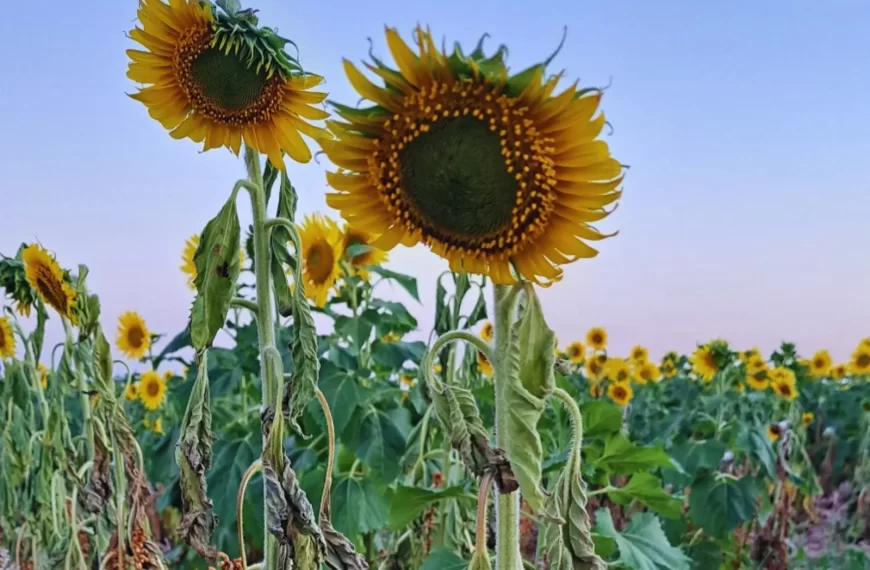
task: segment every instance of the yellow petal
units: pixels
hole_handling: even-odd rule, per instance
[[[368,177],[364,175],[357,175],[329,172],[326,175],[328,184],[337,190],[351,192],[367,189],[370,185]]]
[[[275,135],[278,141],[281,146],[294,161],[301,163],[306,163],[310,161],[312,157],[312,153],[299,133],[294,129],[289,129],[279,128],[275,130]]]
[[[371,243],[371,247],[384,251],[388,251],[394,248],[402,239],[407,230],[401,225],[395,225],[385,233]]]
[[[418,66],[418,58],[409,47],[402,39],[395,29],[386,28],[386,37],[389,49],[402,75],[412,84],[419,87],[418,79],[416,71]]]
[[[381,106],[397,113],[402,108],[400,103],[394,97],[384,90],[376,86],[367,79],[350,61],[345,59],[344,62],[344,69],[347,76],[352,85],[359,94]]]

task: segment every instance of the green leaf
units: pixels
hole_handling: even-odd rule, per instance
[[[540,303],[533,290],[528,289],[526,298],[528,304],[520,320],[513,325],[511,350],[504,368],[507,372],[505,395],[509,417],[507,423],[507,455],[523,496],[534,513],[541,515],[545,512],[546,493],[542,487],[542,470],[543,452],[541,440],[537,425],[546,407],[546,397],[552,392],[555,382],[553,374],[555,334],[545,323]]]
[[[272,189],[278,176],[281,171],[277,169],[272,165],[271,161],[267,160],[263,170],[263,186],[266,198],[266,204],[268,204],[271,198]]]
[[[709,474],[694,482],[689,499],[689,513],[693,520],[699,524],[709,536],[723,538],[741,523],[752,519],[755,512],[755,495],[757,491],[754,480],[747,475],[736,482],[726,478],[717,479],[714,474]]]
[[[345,439],[356,455],[375,473],[385,482],[392,482],[401,472],[399,463],[405,451],[406,442],[400,430],[389,416],[372,405],[367,408],[359,409],[354,416],[353,421],[344,432]]]
[[[609,510],[602,508],[596,512],[596,528],[597,532],[616,541],[620,557],[617,562],[633,570],[689,570],[690,561],[681,550],[672,546],[668,541],[661,527],[660,521],[651,513],[646,512],[633,515],[628,525],[622,533],[617,532]]]
[[[722,548],[712,541],[706,540],[702,540],[689,547],[688,552],[689,556],[692,561],[692,566],[693,570],[713,570],[720,569],[724,560],[724,554]]]
[[[679,464],[687,474],[693,477],[703,470],[711,471],[717,469],[727,448],[726,444],[717,440],[706,440],[704,441],[689,441],[679,445],[674,446],[671,450],[671,455]]]
[[[420,570],[467,570],[469,563],[461,558],[449,548],[442,547],[433,550],[420,568]]]
[[[468,316],[466,324],[466,328],[472,327],[479,322],[487,318],[487,312],[485,295],[483,293],[483,289],[481,289],[477,302],[471,312]]]
[[[153,366],[156,370],[159,366],[159,365],[165,358],[173,353],[193,345],[191,343],[190,328],[186,328],[176,335],[163,349],[154,360]]]
[[[373,324],[367,319],[361,316],[355,318],[339,315],[334,320],[335,331],[341,335],[351,339],[355,354],[359,352],[366,342],[370,339],[373,328]]]
[[[360,395],[356,379],[349,373],[339,368],[330,362],[326,360],[321,367],[319,385],[328,402],[333,415],[335,432],[339,434],[343,433],[355,411],[360,401]]]
[[[239,272],[240,227],[234,199],[230,198],[215,218],[209,221],[202,233],[200,242],[194,255],[194,262],[197,272],[195,283],[197,294],[191,311],[190,328],[193,346],[198,350],[210,347],[216,335],[225,324],[230,302],[234,294]]]
[[[387,342],[377,341],[372,346],[372,357],[380,364],[394,370],[402,368],[407,361],[420,362],[425,351],[425,344],[421,342],[412,342],[412,343],[400,341],[394,342]]]
[[[283,317],[290,317],[293,313],[293,298],[282,263],[273,249],[271,258],[270,269],[272,277],[273,286],[278,313]]]
[[[333,489],[331,497],[332,516],[331,520],[336,530],[350,538],[382,528],[386,520],[388,509],[384,497],[384,492],[368,479],[360,480],[344,478]]]
[[[412,296],[415,300],[420,301],[419,296],[417,282],[416,278],[391,271],[379,266],[373,266],[369,268],[371,272],[375,273],[386,279],[395,281]]]
[[[293,295],[293,310],[294,322],[290,345],[294,368],[290,383],[284,387],[290,394],[289,409],[284,410],[284,416],[291,428],[298,433],[303,433],[297,419],[304,413],[306,407],[314,398],[319,372],[319,360],[317,350],[317,334],[309,303],[305,295],[301,264],[297,264],[295,275],[296,286]],[[297,243],[296,247],[297,251],[302,251],[302,243]],[[282,177],[282,194],[284,185]]]
[[[111,352],[111,348],[101,328],[98,323],[96,339],[93,352],[93,367],[96,374],[96,380],[101,384],[101,388],[108,393],[114,391],[113,380],[113,362]]]
[[[399,486],[394,490],[390,499],[390,505],[387,525],[394,530],[400,530],[410,526],[421,514],[424,510],[433,504],[445,499],[469,497],[462,486],[454,486],[436,490],[423,489],[415,487]]]
[[[622,474],[628,474],[650,470],[657,467],[673,468],[673,464],[667,453],[660,447],[640,447],[629,441],[621,433],[607,440],[602,456],[593,462],[597,468],[611,473]]]
[[[373,246],[363,243],[357,243],[348,246],[344,253],[345,257],[348,259],[354,259],[354,258],[367,253],[374,250]]]
[[[776,457],[772,444],[767,436],[765,427],[755,426],[743,426],[737,437],[736,444],[737,449],[748,453],[752,456],[756,458],[764,469],[766,475],[771,478],[776,477]]]
[[[449,331],[451,327],[450,320],[450,313],[449,308],[446,302],[446,290],[442,284],[440,277],[437,282],[436,289],[435,318],[435,331],[439,336]]]
[[[612,491],[607,495],[617,504],[626,505],[633,500],[637,500],[654,511],[669,519],[679,519],[682,515],[682,502],[665,492],[660,479],[652,474],[641,472],[633,475],[627,484],[616,491]]]
[[[584,439],[605,439],[620,432],[622,425],[622,411],[616,405],[606,401],[600,400],[592,400],[580,406],[583,419],[584,429]]]

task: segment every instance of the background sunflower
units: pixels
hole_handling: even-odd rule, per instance
[[[16,340],[14,337],[11,323],[8,317],[0,317],[0,358],[13,358],[16,353]]]
[[[341,267],[339,263],[342,255],[342,243],[337,225],[327,217],[317,214],[305,217],[303,224],[299,228],[302,244],[303,275],[306,296],[310,299],[319,307],[323,307],[326,303],[329,293],[341,275]]]
[[[629,383],[617,383],[619,382],[608,385],[607,394],[610,399],[619,406],[623,407],[629,403],[633,397],[633,390]]]
[[[139,387],[138,391],[139,397],[144,407],[152,411],[158,409],[163,404],[166,393],[166,385],[164,380],[160,374],[152,369],[143,373],[138,383]]]
[[[119,349],[129,358],[136,360],[141,360],[146,354],[151,346],[151,333],[148,329],[143,318],[136,312],[129,311],[122,314],[119,318],[119,323],[117,331],[116,344]]]
[[[388,254],[382,250],[371,246],[375,240],[375,236],[368,231],[345,224],[345,226],[341,234],[343,254],[347,259],[352,273],[358,275],[365,280],[369,280],[369,272],[365,267],[374,266],[378,266],[388,261]],[[367,246],[367,249],[361,253],[352,254],[352,248],[355,246]]]
[[[587,332],[586,341],[590,348],[595,351],[602,351],[607,347],[608,337],[606,330],[601,327],[593,327]]]

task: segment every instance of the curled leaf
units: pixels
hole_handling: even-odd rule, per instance
[[[326,543],[326,555],[324,563],[332,570],[368,570],[369,566],[365,560],[355,549],[352,543],[342,534],[334,529],[330,521],[324,518],[320,523],[321,527]]]

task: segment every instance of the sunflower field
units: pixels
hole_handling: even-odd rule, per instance
[[[583,325],[566,345],[556,338],[537,294],[540,287],[561,287],[562,266],[598,254],[593,245],[609,237],[591,225],[607,217],[621,197],[625,169],[602,139],[601,88],[556,87],[563,76],[547,74],[553,56],[518,73],[507,68],[507,49],[438,48],[430,31],[419,26],[408,43],[395,28],[384,31],[393,67],[371,55],[364,72],[345,60],[346,76],[366,105],[327,101],[322,78],[304,69],[285,40],[236,0],[139,0],[136,25],[130,33],[128,77],[140,86],[131,96],[170,136],[233,152],[244,176],[225,188],[227,200],[200,232],[181,245],[181,274],[194,297],[185,329],[152,331],[143,312],[132,306],[113,323],[104,317],[86,266],[55,257],[47,243],[21,243],[0,254],[0,570],[216,568],[222,570],[514,570],[867,569],[870,563],[870,338],[858,339],[849,362],[835,363],[826,350],[803,353],[787,342],[771,354],[715,339],[654,359],[641,343],[622,355],[610,351],[606,327]],[[329,159],[327,204],[338,214],[297,216],[297,197],[285,161],[308,163],[318,151]],[[387,267],[390,251],[400,244],[449,262],[431,298],[421,298],[416,277]],[[401,289],[420,304],[410,307],[390,299],[388,285]],[[46,327],[59,325],[65,335],[56,347],[46,344]],[[434,311],[433,331],[418,326],[421,310]],[[238,211],[249,203],[254,223],[243,228]]]

